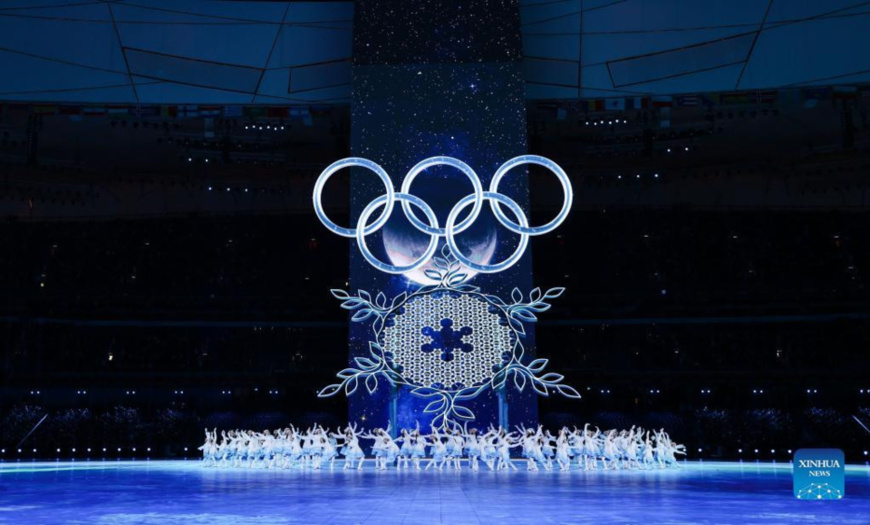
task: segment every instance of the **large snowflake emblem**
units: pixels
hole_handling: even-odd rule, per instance
[[[438,388],[457,389],[479,385],[491,378],[498,368],[505,360],[505,353],[511,346],[511,330],[497,313],[493,311],[485,300],[465,294],[458,295],[443,293],[426,295],[409,300],[401,311],[392,315],[392,321],[384,328],[382,342],[384,350],[393,355],[393,361],[401,370],[404,377],[413,384]]]
[[[368,291],[359,290],[355,296],[343,290],[331,290],[332,295],[343,301],[342,308],[353,311],[352,322],[372,321],[373,336],[368,356],[354,357],[352,365],[336,374],[342,382],[328,386],[317,393],[321,397],[332,396],[343,390],[347,395],[353,394],[363,382],[369,393],[374,393],[382,379],[392,384],[409,386],[413,395],[433,399],[423,411],[435,414],[434,424],[443,428],[474,419],[472,411],[459,402],[475,398],[486,389],[504,389],[509,379],[520,392],[529,384],[538,394],[546,396],[553,392],[578,399],[581,395],[572,387],[562,383],[564,375],[545,371],[548,359],[526,359],[522,339],[525,335],[524,323],[536,322],[538,313],[546,311],[552,306],[546,301],[559,297],[564,291],[563,287],[544,291],[539,288],[532,290],[526,299],[517,287],[511,292],[511,303],[496,296],[482,293],[479,288],[466,283],[467,276],[446,246],[441,256],[434,259],[436,269],[427,270],[425,275],[439,284],[424,286],[410,294],[403,293],[389,301],[382,292],[373,297]]]

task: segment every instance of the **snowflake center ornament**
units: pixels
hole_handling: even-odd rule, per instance
[[[502,317],[490,311],[488,303],[469,294],[440,294],[424,295],[408,301],[401,313],[393,314],[384,330],[381,342],[385,351],[393,355],[393,362],[400,367],[405,378],[419,386],[456,389],[478,385],[489,379],[503,360],[504,349],[511,346],[511,332],[509,328],[501,324]],[[461,326],[458,330],[454,329],[455,319]]]
[[[565,288],[533,289],[526,298],[518,288],[513,289],[509,302],[469,284],[470,272],[497,273],[517,264],[527,248],[529,237],[551,232],[565,220],[574,198],[569,178],[555,162],[540,156],[524,155],[505,162],[494,174],[488,191],[484,191],[478,175],[465,163],[452,157],[434,157],[421,161],[406,175],[399,193],[383,168],[368,159],[350,158],[337,161],[325,169],[316,182],[313,197],[315,211],[325,227],[339,235],[356,239],[364,258],[377,269],[394,274],[413,272],[432,262],[433,266],[424,271],[431,283],[411,293],[404,292],[389,300],[382,291],[373,296],[367,291],[359,289],[356,295],[334,288],[330,293],[342,302],[340,307],[353,312],[352,322],[370,322],[373,332],[368,355],[355,357],[351,365],[336,375],[341,381],[321,389],[317,396],[328,397],[343,391],[350,396],[362,385],[372,395],[381,381],[410,388],[413,395],[432,399],[423,411],[434,415],[433,425],[444,429],[476,418],[461,402],[473,399],[488,389],[503,390],[510,384],[521,391],[529,385],[543,397],[554,392],[572,398],[581,398],[575,388],[562,383],[564,376],[546,371],[548,359],[527,359],[522,341],[526,333],[524,324],[536,322],[538,314],[551,308],[549,301],[560,296]],[[562,209],[553,220],[542,226],[532,227],[519,204],[497,191],[500,182],[510,169],[525,164],[535,164],[547,168],[560,180],[564,193]],[[363,167],[375,173],[385,185],[385,194],[370,201],[361,214],[355,228],[340,227],[327,217],[322,206],[322,192],[328,178],[343,167]],[[469,228],[478,218],[484,201],[488,201],[499,224],[521,237],[516,250],[502,262],[489,264],[475,262],[462,253],[454,237]],[[414,229],[431,237],[422,256],[402,266],[388,264],[374,257],[364,239],[385,226],[397,202]],[[459,200],[449,214],[444,227],[439,226],[436,215],[425,201],[409,193],[414,178],[427,168],[439,165],[453,166],[469,178],[475,192]],[[442,236],[446,242],[438,256],[437,247]],[[457,223],[458,216],[470,206],[468,215]],[[369,220],[379,208],[384,208],[374,220]],[[514,218],[505,215],[503,205]],[[424,221],[416,213],[423,212]]]

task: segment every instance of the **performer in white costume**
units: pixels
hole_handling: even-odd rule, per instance
[[[204,443],[197,448],[202,452],[202,464],[206,467],[236,467],[274,469],[321,469],[327,464],[332,469],[338,456],[342,457],[344,470],[361,470],[365,462],[365,454],[360,444],[360,438],[373,440],[372,449],[376,470],[386,470],[395,463],[398,471],[413,468],[422,471],[421,459],[430,457],[425,469],[443,470],[445,465],[460,471],[464,456],[472,472],[479,472],[481,462],[494,471],[518,470],[511,457],[511,449],[521,447],[528,471],[552,470],[555,461],[561,472],[569,472],[576,463],[577,470],[596,470],[600,460],[603,470],[660,469],[679,466],[677,455],[686,455],[685,446],[674,442],[663,428],[655,432],[634,426],[627,430],[590,430],[587,423],[582,429],[562,427],[555,436],[541,426],[534,429],[517,426],[517,433],[490,426],[487,432],[456,427],[446,433],[433,426],[429,435],[420,434],[419,424],[413,429],[401,429],[398,438],[392,439],[389,427],[366,432],[358,430],[355,423],[333,433],[316,424],[303,432],[291,425],[283,429],[257,431],[206,429]]]

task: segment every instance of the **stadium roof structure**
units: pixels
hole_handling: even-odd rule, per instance
[[[852,84],[870,81],[870,55],[862,51],[870,47],[870,2],[851,0],[731,0],[724,2],[681,0],[523,0],[521,11],[528,97],[548,99],[694,93],[789,88],[815,85]]]
[[[342,104],[350,101],[354,3],[326,2],[163,0],[9,0],[0,5],[0,100],[30,102],[148,104],[186,103],[207,104]],[[571,99],[772,89],[870,82],[870,2],[853,0],[733,0],[726,2],[700,2],[688,0],[520,0],[525,75],[528,99]]]
[[[6,72],[0,79],[0,100],[119,103],[282,104],[348,101],[350,92],[353,4],[349,2],[260,2],[143,0],[139,1],[47,0],[13,0],[0,5],[0,63]]]

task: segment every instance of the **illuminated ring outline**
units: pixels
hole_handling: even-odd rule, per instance
[[[323,209],[322,200],[323,189],[328,179],[339,170],[346,167],[363,167],[375,173],[382,181],[386,190],[386,205],[380,216],[370,225],[366,225],[364,234],[368,235],[375,232],[384,226],[392,213],[395,202],[395,191],[390,177],[382,167],[374,162],[363,158],[351,157],[334,162],[325,169],[317,179],[313,192],[313,201],[316,214],[322,223],[331,231],[343,237],[353,238],[358,236],[356,230],[339,226],[329,219]]]
[[[384,205],[388,206],[397,200],[415,205],[422,210],[430,222],[430,226],[434,228],[438,227],[437,217],[432,209],[421,199],[415,196],[399,192],[392,195],[394,201],[389,201],[390,195],[383,195],[370,202],[362,212],[359,218],[355,236],[361,252],[364,257],[371,265],[380,270],[392,274],[400,274],[412,271],[421,267],[427,263],[436,252],[439,236],[430,234],[430,241],[424,253],[410,265],[402,266],[391,265],[377,259],[370,251],[365,240],[368,228],[365,224],[369,217],[377,207]]]
[[[573,202],[573,192],[570,180],[562,168],[550,159],[535,155],[522,155],[509,160],[499,167],[493,176],[490,186],[489,193],[498,194],[498,186],[502,178],[514,167],[526,164],[535,164],[545,167],[555,174],[562,186],[564,194],[562,208],[554,219],[545,225],[536,227],[530,227],[526,224],[518,224],[506,216],[502,210],[497,199],[490,199],[491,207],[499,222],[508,229],[515,233],[537,236],[548,233],[558,227],[567,217]]]
[[[454,238],[455,228],[454,224],[459,213],[472,202],[476,195],[468,195],[459,201],[453,208],[448,216],[445,227],[446,233],[446,242],[457,259],[466,266],[481,273],[496,273],[508,269],[519,261],[527,248],[530,233],[519,232],[520,240],[514,253],[500,263],[494,264],[480,264],[470,260],[462,254]],[[515,215],[523,228],[528,229],[528,220],[521,207],[513,200],[502,194],[491,192],[483,192],[483,199],[488,200],[494,205],[496,201],[507,206]]]
[[[401,187],[401,193],[410,194],[410,187],[417,176],[429,167],[444,165],[450,166],[459,170],[470,180],[474,190],[474,204],[469,215],[455,226],[454,233],[460,233],[469,228],[478,217],[483,203],[483,189],[480,179],[473,169],[466,163],[453,157],[445,156],[438,156],[425,159],[418,163],[407,173]],[[402,208],[408,220],[420,231],[431,235],[446,236],[445,228],[432,227],[419,220],[412,208],[409,201],[402,201]]]

